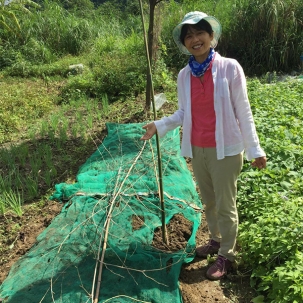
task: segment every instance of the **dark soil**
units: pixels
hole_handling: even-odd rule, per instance
[[[0,217],[0,284],[5,279],[13,263],[15,262],[31,248],[36,241],[37,236],[50,224],[52,220],[61,210],[63,204],[54,201],[46,200],[43,205],[28,205],[24,207],[24,214],[20,217],[9,214]]]
[[[172,218],[167,226],[166,225],[167,230],[166,232],[167,244],[163,243],[162,229],[158,227],[155,231],[152,245],[158,249],[164,251],[179,251],[185,249],[188,241],[192,233],[192,222],[188,220],[181,214],[176,214]]]

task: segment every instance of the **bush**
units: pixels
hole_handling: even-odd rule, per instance
[[[75,76],[70,76],[68,81],[62,92],[62,99],[66,101],[77,96],[81,96],[84,94],[90,97],[98,97],[104,94],[108,96],[109,101],[112,102],[118,99],[124,99],[131,96],[137,95],[145,89],[146,75],[146,67],[144,58],[135,58],[126,54],[122,56],[119,54],[115,54],[105,54],[101,57],[95,59],[94,63],[91,63],[92,67],[92,72],[85,72],[84,74]]]
[[[33,64],[41,64],[50,63],[56,61],[57,57],[42,41],[39,41],[34,38],[30,38],[25,45],[24,45],[20,47],[20,51],[23,55],[24,59]]]
[[[67,84],[64,89],[62,95],[63,99],[69,98],[69,96],[74,96],[75,92],[80,92],[92,97],[97,97],[103,94],[107,95],[110,101],[114,101],[121,98],[125,99],[127,97],[137,95],[145,90],[147,63],[145,55],[143,40],[140,36],[134,33],[125,38],[123,34],[117,30],[115,33],[110,32],[97,39],[87,59],[88,66],[91,71],[80,75],[70,77]]]
[[[97,94],[106,93],[110,98],[116,99],[120,97],[124,98],[130,96],[137,95],[145,90],[146,76],[146,61],[144,56],[139,57],[130,56],[130,54],[126,54],[123,56],[117,55],[113,55],[104,55],[93,69],[97,88]]]
[[[0,43],[0,70],[6,69],[5,68],[13,65],[16,61],[20,54],[12,45],[8,44],[2,46]]]

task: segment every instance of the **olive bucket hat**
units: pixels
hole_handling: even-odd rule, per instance
[[[186,24],[196,24],[203,19],[208,22],[211,26],[213,31],[214,36],[210,47],[215,48],[221,35],[222,29],[220,22],[214,17],[198,11],[193,11],[195,12],[190,12],[186,14],[181,22],[174,28],[173,33],[173,38],[175,42],[179,48],[184,54],[191,55],[190,53],[183,44],[180,39],[181,31],[183,25]]]

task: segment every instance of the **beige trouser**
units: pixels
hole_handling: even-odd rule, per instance
[[[219,254],[233,262],[235,258],[235,251],[236,239],[238,231],[238,216],[236,204],[237,184],[237,179],[241,171],[243,163],[243,153],[233,156],[228,156],[221,160],[217,160],[216,148],[203,148],[192,146],[193,154],[192,164],[195,177],[198,183],[205,211],[206,219],[210,233],[212,239],[220,243]]]

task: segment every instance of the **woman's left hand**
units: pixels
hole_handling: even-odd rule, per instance
[[[260,158],[256,158],[251,164],[253,167],[257,167],[258,169],[262,169],[266,167],[266,161],[267,161],[266,157],[258,157]]]

